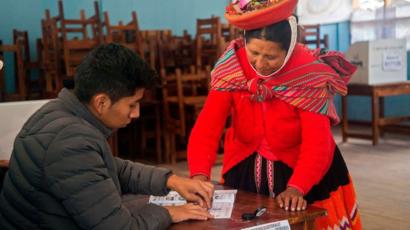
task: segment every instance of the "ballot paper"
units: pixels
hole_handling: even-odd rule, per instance
[[[214,192],[212,206],[209,210],[210,214],[214,216],[215,219],[219,219],[230,218],[231,216],[237,191],[238,190],[215,190]],[[163,206],[177,206],[187,204],[186,200],[182,197],[175,191],[171,191],[168,195],[164,196],[150,196],[149,203],[151,203]]]
[[[284,220],[282,221],[278,221],[270,223],[259,225],[247,228],[240,229],[243,230],[291,230],[288,220]]]

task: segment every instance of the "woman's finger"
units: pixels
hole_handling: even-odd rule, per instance
[[[206,203],[208,208],[210,208],[212,205],[212,199],[214,190],[213,189],[213,185],[207,182],[201,182],[201,187],[204,189],[202,190],[204,194],[203,196],[202,193],[200,193],[201,197],[202,195]]]
[[[276,197],[276,201],[280,208],[283,208],[284,206],[284,202],[281,195],[279,195]]]
[[[306,210],[307,206],[307,202],[308,201],[304,200],[302,208],[302,210]]]
[[[291,198],[290,210],[292,211],[296,211],[297,205],[298,205],[299,197],[295,196],[294,196],[292,197]]]
[[[304,198],[303,197],[299,197],[298,200],[297,211],[303,210],[304,200]]]
[[[290,198],[289,196],[285,196],[284,199],[284,204],[285,210],[289,210],[290,206],[289,208]]]
[[[208,182],[201,181],[201,183],[208,189],[206,190],[213,191],[214,189],[214,185],[212,183]]]
[[[201,200],[201,207],[202,205],[202,208],[205,203],[206,207],[210,208],[211,206],[211,196],[209,196],[209,195],[206,191],[202,189],[198,189],[198,190],[195,195]]]
[[[211,201],[214,193],[214,185],[211,183],[207,182],[203,182],[204,186],[205,184],[206,190],[211,198]]]

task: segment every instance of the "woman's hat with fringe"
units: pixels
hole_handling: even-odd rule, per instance
[[[241,29],[250,30],[264,27],[281,21],[286,20],[292,15],[297,4],[297,0],[233,0],[226,8],[225,17],[229,23]]]

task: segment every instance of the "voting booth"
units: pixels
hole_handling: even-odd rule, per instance
[[[365,41],[353,43],[346,54],[347,59],[357,66],[357,71],[352,77],[350,83],[354,83],[372,85],[376,84],[400,82],[407,80],[407,58],[406,39],[382,39],[384,40]]]

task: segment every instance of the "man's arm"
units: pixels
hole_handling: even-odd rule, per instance
[[[170,170],[162,168],[144,165],[142,164],[116,158],[116,163],[118,168],[118,172],[123,193],[153,194],[154,195],[166,195],[169,191],[169,189],[177,191],[182,196],[189,201],[199,204],[203,207],[211,207],[211,200],[214,188],[212,184],[208,182],[197,181],[172,174]]]
[[[172,172],[168,169],[151,166],[146,165],[125,160],[119,158],[115,158],[115,162],[117,167],[118,175],[123,193],[147,194],[154,195],[165,195],[170,191],[167,187],[167,183],[168,179]]]
[[[49,147],[44,166],[44,190],[52,194],[56,199],[60,201],[74,221],[83,229],[166,229],[170,225],[172,221],[171,217],[166,209],[162,207],[150,204],[132,212],[123,206],[120,193],[109,174],[104,161],[99,152],[98,139],[87,132],[78,133],[78,129],[82,131],[83,127],[73,125],[64,130],[63,134],[56,137],[53,144]]]

